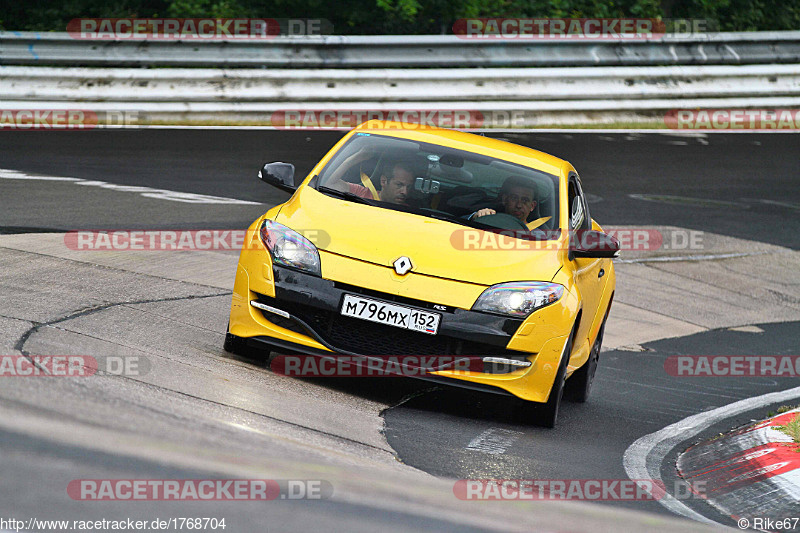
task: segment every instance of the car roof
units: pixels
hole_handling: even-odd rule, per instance
[[[371,133],[436,144],[489,156],[520,164],[559,176],[565,166],[571,166],[566,161],[540,151],[504,141],[461,131],[417,124],[379,120],[372,120],[361,124],[355,130],[361,133]]]

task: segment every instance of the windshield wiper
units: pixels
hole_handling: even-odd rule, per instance
[[[342,191],[328,187],[324,186],[320,186],[316,189],[320,192],[327,194],[333,195],[341,198],[358,203],[361,203],[369,205],[376,205],[372,201],[368,199],[349,192]]]

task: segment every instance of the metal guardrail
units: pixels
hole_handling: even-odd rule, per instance
[[[6,33],[0,33],[0,100],[4,109],[43,110],[83,109],[112,116],[131,114],[141,123],[216,123],[273,124],[288,112],[331,111],[338,116],[352,111],[413,112],[465,111],[482,118],[484,126],[523,127],[551,124],[661,121],[669,110],[680,108],[773,108],[800,107],[800,32],[725,33],[687,38],[667,37],[645,40],[482,41],[461,39],[455,36],[278,38],[271,41],[180,42],[176,41],[82,41],[65,34]],[[131,68],[143,66],[161,66],[174,68]]]
[[[447,103],[450,107],[460,102],[527,102],[728,98],[800,96],[800,68],[796,65],[753,65],[745,66],[596,67],[523,69],[517,68],[467,68],[432,71],[428,69],[295,70],[275,69],[118,69],[39,67],[6,67],[0,70],[0,101],[124,102],[132,106],[139,102],[282,103],[289,107],[299,104],[321,107],[337,104],[370,106],[378,103],[405,107],[427,102]]]
[[[305,68],[545,67],[683,65],[701,64],[714,65],[800,63],[800,31],[774,32],[717,33],[685,37],[668,36],[638,40],[622,39],[596,41],[589,39],[529,40],[465,39],[453,36],[331,36],[296,38],[278,38],[268,41],[222,41],[120,40],[98,41],[76,39],[66,33],[0,32],[0,65],[56,65],[122,67],[127,66]]]

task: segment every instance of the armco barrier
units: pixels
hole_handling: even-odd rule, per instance
[[[427,69],[295,70],[273,69],[114,69],[46,67],[6,67],[0,70],[0,101],[77,101],[84,99],[107,102],[226,102],[347,103],[354,102],[383,103],[430,102],[476,102],[584,100],[628,100],[763,97],[800,96],[800,68],[796,65],[752,65],[748,66],[717,66],[530,68],[445,69],[433,71]]]
[[[4,109],[86,109],[97,112],[132,113],[137,123],[232,123],[270,124],[273,116],[283,111],[334,110],[468,110],[489,116],[485,127],[527,127],[551,124],[661,121],[668,110],[679,108],[800,108],[800,31],[796,32],[724,33],[690,37],[665,37],[643,40],[485,41],[460,39],[454,36],[336,36],[274,39],[270,41],[185,42],[175,41],[90,41],[74,39],[67,34],[0,33],[0,100]],[[133,66],[163,66],[172,68],[137,68]]]
[[[594,41],[585,39],[545,40],[495,40],[463,39],[453,35],[427,36],[334,36],[277,38],[269,41],[150,41],[128,40],[93,41],[76,39],[65,33],[0,32],[0,65],[139,66],[178,66],[292,68],[430,68],[470,67],[625,66],[710,64],[763,64],[800,62],[800,31],[776,32],[712,33],[687,37],[667,36],[633,41],[628,39]]]

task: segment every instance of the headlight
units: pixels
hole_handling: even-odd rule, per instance
[[[321,276],[320,258],[316,247],[306,238],[297,232],[281,224],[265,219],[260,228],[260,236],[261,240],[268,250],[274,262],[280,265],[290,267]]]
[[[564,293],[564,287],[558,284],[543,282],[512,282],[495,285],[485,290],[477,300],[472,309],[476,311],[481,311],[523,318],[538,309],[558,301]]]

